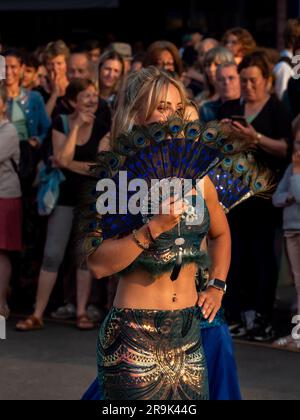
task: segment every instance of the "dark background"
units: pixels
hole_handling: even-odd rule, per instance
[[[239,25],[246,27],[254,34],[259,44],[270,47],[278,47],[278,32],[281,20],[286,18],[299,16],[299,0],[168,0],[153,0],[149,1],[119,0],[119,8],[101,8],[101,0],[86,1],[64,0],[59,1],[35,0],[22,0],[22,9],[26,9],[26,4],[35,11],[20,10],[20,0],[0,0],[0,32],[3,42],[13,46],[34,48],[51,40],[55,40],[60,38],[77,43],[92,38],[100,39],[104,45],[113,40],[119,40],[131,42],[143,40],[146,45],[154,40],[165,38],[180,43],[182,35],[191,29],[196,29],[201,31],[205,34],[219,38],[226,29]],[[61,10],[46,10],[42,11],[37,9],[47,7]],[[80,8],[76,10],[65,10],[73,7]],[[99,8],[92,7],[95,3],[99,4]],[[284,15],[280,12],[279,8],[284,9]],[[6,10],[11,7],[11,11]]]

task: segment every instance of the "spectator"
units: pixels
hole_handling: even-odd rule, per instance
[[[300,314],[300,228],[300,120],[299,118],[294,127],[294,147],[293,162],[288,168],[273,197],[273,202],[276,207],[284,208],[284,221],[283,227],[287,247],[287,251],[296,287],[297,301],[297,315]],[[295,350],[300,350],[300,340],[296,340],[291,336],[279,339],[274,345],[281,348],[286,348]]]
[[[279,99],[283,99],[285,93],[287,89],[289,81],[293,75],[293,67],[292,60],[296,42],[300,37],[300,19],[298,18],[296,19],[290,19],[287,24],[284,34],[285,50],[281,54],[281,58],[278,64],[274,67],[275,83],[275,90],[277,95]]]
[[[219,95],[217,91],[217,76],[216,78],[218,66],[223,64],[230,63],[234,62],[234,58],[231,52],[226,49],[222,47],[218,47],[209,51],[206,55],[204,61],[204,69],[205,83],[206,87],[204,91],[196,99],[200,106],[201,107],[205,102],[210,101],[215,101],[219,99]]]
[[[127,75],[130,71],[131,70],[133,57],[132,48],[130,44],[122,43],[114,43],[109,47],[109,51],[110,50],[117,53],[122,56],[124,63],[124,75]]]
[[[231,101],[239,101],[241,96],[241,88],[240,79],[237,66],[234,62],[218,66],[217,72],[216,83],[217,92],[220,96],[219,100],[205,103],[201,108],[200,117],[201,121],[206,122],[220,119],[220,111],[224,103]]]
[[[280,225],[280,215],[274,208],[270,199],[253,197],[232,211],[229,217],[232,235],[233,247],[232,265],[229,280],[230,289],[227,298],[227,307],[234,319],[242,310],[244,323],[233,328],[233,334],[237,336],[246,335],[251,340],[263,342],[273,339],[272,317],[278,277],[278,271],[275,253],[275,234]],[[247,122],[247,127],[237,122],[233,122],[233,126],[236,130],[238,135],[246,136],[254,142],[256,146],[255,155],[257,160],[261,162],[274,173],[274,178],[278,181],[285,168],[289,142],[292,136],[290,120],[283,104],[274,96],[269,94],[269,81],[271,77],[270,65],[265,55],[261,53],[255,53],[245,57],[239,67],[242,90],[242,100],[239,114],[244,116]]]
[[[21,85],[24,88],[30,90],[34,89],[38,84],[39,83],[38,78],[38,72],[40,65],[40,64],[36,58],[33,54],[29,54],[31,55],[26,56],[24,62],[24,67]]]
[[[183,70],[183,64],[178,49],[175,45],[170,42],[166,41],[157,41],[149,46],[144,63],[144,67],[155,66],[161,69],[174,73],[179,77],[181,77]]]
[[[94,78],[92,64],[87,53],[78,51],[78,52],[74,51],[70,56],[68,63],[68,78],[69,80],[76,79],[86,79],[93,80]]]
[[[30,187],[35,175],[35,168],[38,157],[36,152],[47,136],[50,126],[50,122],[46,112],[43,100],[39,93],[32,91],[29,92],[20,86],[23,69],[23,58],[17,50],[10,50],[3,53],[6,59],[6,88],[8,99],[8,114],[9,118],[14,125],[18,133],[19,139],[21,143],[21,157],[20,170],[23,182],[28,183]]]
[[[117,93],[125,71],[125,66],[124,61],[121,55],[115,52],[109,51],[101,56],[99,67],[99,81],[100,97],[105,100],[113,109],[115,102]]]
[[[57,42],[52,42],[47,45],[44,51],[44,60],[48,75],[48,84],[44,92],[40,92],[44,98],[48,115],[51,119],[56,116],[52,113],[58,105],[61,108],[69,106],[64,103],[64,98],[67,86],[68,86],[69,82],[67,75],[67,65],[70,55],[69,49],[63,41],[55,41]]]
[[[4,88],[0,86],[0,177],[1,181],[0,186],[0,271],[1,275],[0,284],[0,315],[6,318],[9,316],[9,310],[7,302],[7,298],[12,269],[10,259],[10,252],[15,251],[21,252],[22,247],[22,241],[21,237],[22,227],[22,213],[21,192],[19,179],[17,171],[20,155],[19,140],[16,130],[12,124],[10,124],[6,117],[7,97]]]
[[[141,70],[143,68],[143,64],[145,59],[145,53],[142,52],[135,55],[132,62],[131,71],[132,72]]]
[[[107,132],[107,127],[102,125],[102,122],[94,117],[98,107],[98,91],[92,82],[83,79],[74,79],[68,87],[66,94],[75,111],[71,116],[59,116],[53,127],[53,134],[54,162],[63,169],[66,180],[61,185],[59,200],[57,206],[49,220],[47,238],[42,269],[40,275],[35,309],[34,314],[24,321],[17,323],[17,329],[23,331],[38,330],[44,328],[43,318],[50,296],[56,282],[59,268],[63,260],[64,256],[71,233],[73,221],[73,212],[79,198],[80,187],[84,185],[89,176],[89,169],[91,164],[95,159],[98,151],[102,150],[101,140]],[[90,273],[85,269],[78,269],[77,274],[77,327],[84,330],[93,328],[93,323],[86,313],[86,306],[90,295],[91,285]]]
[[[291,118],[294,119],[300,114],[300,65],[299,67],[300,62],[298,58],[295,68],[295,73],[289,81],[288,88],[285,97],[285,102],[290,110]],[[300,57],[300,37],[295,44],[294,55]]]
[[[86,42],[83,47],[85,51],[87,51],[90,60],[91,60],[95,67],[98,67],[101,55],[102,49],[100,42],[96,40],[90,40]]]
[[[234,56],[236,64],[239,65],[245,56],[251,54],[255,51],[256,47],[256,43],[253,37],[247,29],[237,27],[229,30],[223,35],[222,43]]]

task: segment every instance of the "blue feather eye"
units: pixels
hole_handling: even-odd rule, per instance
[[[234,145],[232,144],[228,144],[224,146],[223,150],[225,154],[230,153],[232,153],[234,150]]]
[[[218,137],[218,133],[216,129],[212,128],[208,128],[203,134],[203,138],[205,142],[210,143],[214,142],[217,138]]]
[[[182,120],[179,118],[177,118],[173,120],[169,123],[169,132],[174,136],[176,136],[180,134],[183,130]]]
[[[139,148],[146,147],[147,143],[146,137],[143,133],[139,132],[137,132],[133,137],[132,141],[134,146]]]
[[[185,129],[185,137],[190,140],[195,140],[198,136],[199,138],[201,130],[200,126],[200,123],[198,122],[192,122],[188,123]]]
[[[110,167],[114,170],[117,170],[120,166],[120,159],[115,156],[116,157],[112,157],[109,162]]]

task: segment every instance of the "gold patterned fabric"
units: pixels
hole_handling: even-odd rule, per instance
[[[99,336],[97,352],[98,356],[98,373],[100,388],[104,390],[104,400],[209,400],[207,368],[199,325],[201,317],[201,309],[195,307],[177,311],[129,310],[113,308],[102,325]]]

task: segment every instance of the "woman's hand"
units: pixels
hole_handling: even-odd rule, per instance
[[[251,139],[255,143],[258,139],[258,134],[254,127],[251,125],[250,124],[246,127],[236,121],[232,121],[232,126],[238,133]]]
[[[300,174],[300,151],[298,151],[293,154],[292,162],[293,160],[293,171],[296,175]]]
[[[89,111],[84,111],[86,112],[82,112],[78,113],[78,114],[75,121],[75,126],[78,126],[79,128],[86,124],[91,125],[89,124],[93,124],[95,117],[94,113],[93,113]]]
[[[176,197],[170,199],[170,210],[169,214],[163,214],[163,208],[166,203],[162,204],[160,208],[161,212],[159,215],[153,217],[149,225],[152,234],[155,239],[159,237],[162,233],[168,232],[178,225],[181,219],[182,215],[186,212],[187,208],[186,204],[184,204],[182,200],[177,200]]]
[[[218,312],[221,308],[224,295],[223,291],[217,289],[212,287],[210,287],[205,291],[200,293],[199,295],[198,306],[202,307],[202,312],[205,319],[209,319],[209,323],[213,322]]]
[[[57,97],[61,97],[65,95],[67,87],[67,80],[66,78],[61,76],[54,71],[52,71],[50,75],[50,86],[52,93],[54,93]]]

